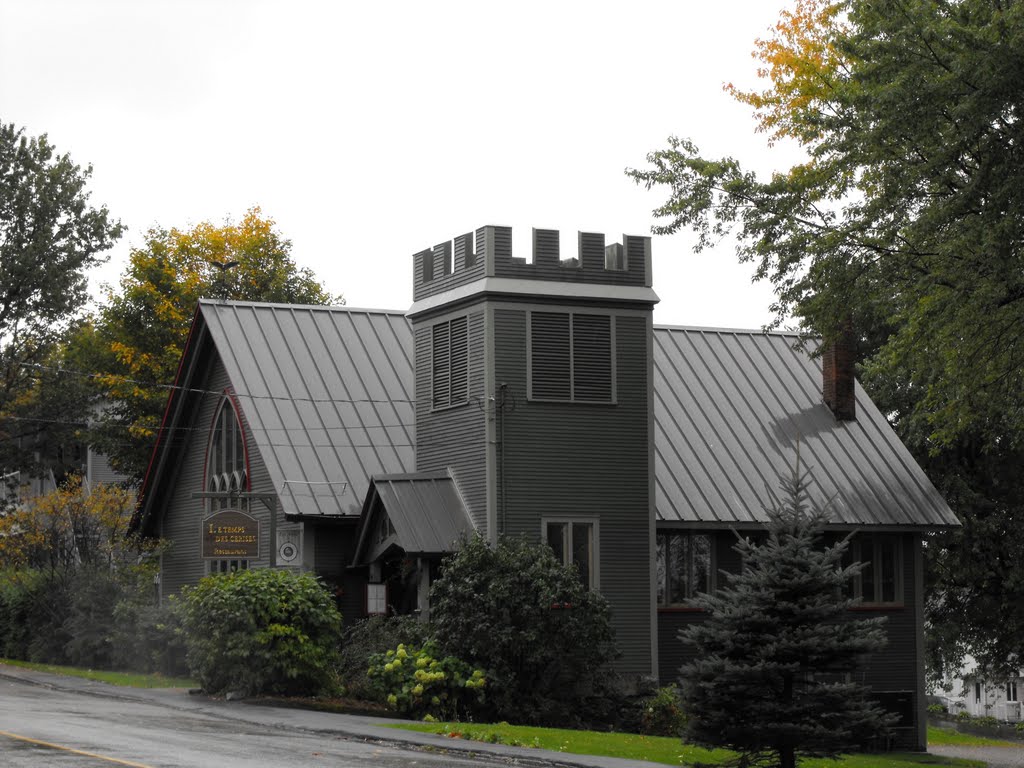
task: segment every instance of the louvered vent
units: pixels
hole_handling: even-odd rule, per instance
[[[611,373],[611,333],[610,328],[611,318],[607,316],[574,314],[572,318],[573,336],[573,400],[607,402],[612,400]]]
[[[531,316],[531,333],[532,397],[538,399],[569,400],[571,391],[570,346],[570,315],[566,313],[533,312]]]
[[[596,402],[611,402],[613,398],[612,375],[611,320],[610,316],[563,313],[531,312],[531,398],[541,400]]]
[[[466,317],[461,317],[435,325],[432,330],[432,407],[439,408],[460,404],[468,401],[468,322]]]

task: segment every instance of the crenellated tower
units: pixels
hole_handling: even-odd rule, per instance
[[[658,299],[651,286],[650,238],[624,235],[621,243],[607,243],[603,234],[579,232],[569,253],[562,252],[559,231],[532,229],[532,254],[515,254],[509,227],[487,226],[414,254],[414,304],[408,312],[415,338],[417,465],[419,472],[452,468],[478,531],[494,542],[501,535],[522,535],[546,541],[568,562],[576,563],[585,581],[603,593],[611,603],[618,640],[623,652],[623,673],[650,675],[656,655],[655,613],[652,592],[654,555],[652,361],[652,309]]]

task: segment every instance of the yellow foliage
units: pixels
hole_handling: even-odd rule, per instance
[[[813,122],[802,118],[827,110],[831,93],[838,79],[846,76],[846,63],[836,44],[837,39],[846,29],[842,11],[846,4],[832,0],[797,0],[792,9],[782,11],[771,38],[757,40],[752,56],[759,61],[758,77],[769,79],[771,86],[763,91],[741,91],[729,83],[724,88],[736,99],[754,107],[759,131],[768,133],[773,141],[783,137],[794,138],[804,145],[814,143],[820,136]]]
[[[70,570],[81,564],[109,566],[132,564],[140,551],[139,544],[128,536],[129,523],[135,510],[136,498],[133,492],[118,486],[99,484],[86,493],[80,477],[72,477],[61,487],[49,493],[29,500],[0,517],[0,567],[38,567],[56,570]]]

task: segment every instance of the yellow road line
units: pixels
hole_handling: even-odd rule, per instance
[[[86,751],[75,749],[44,741],[0,730],[0,736],[2,736],[32,744],[97,759],[131,768],[154,768],[145,764],[123,760]]]

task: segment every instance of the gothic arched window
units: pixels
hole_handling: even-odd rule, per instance
[[[212,427],[208,452],[207,490],[211,492],[232,492],[236,493],[247,490],[246,460],[244,438],[235,409],[230,399],[225,397]],[[212,499],[211,512],[230,506],[238,506],[237,501],[234,505],[227,499]]]

